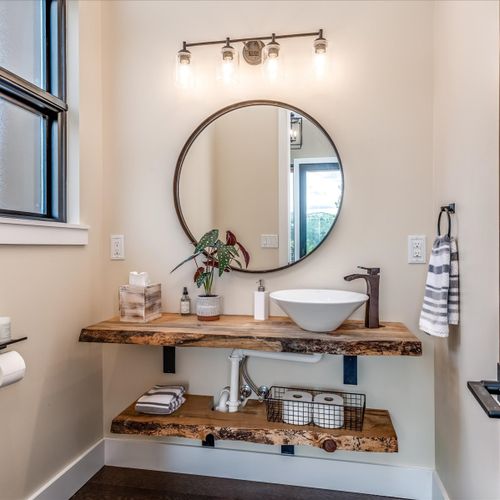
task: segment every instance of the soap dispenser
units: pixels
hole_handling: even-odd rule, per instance
[[[269,308],[268,293],[265,289],[262,278],[257,282],[259,283],[258,290],[254,292],[254,320],[267,320],[269,315]]]

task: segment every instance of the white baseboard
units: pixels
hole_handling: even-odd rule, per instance
[[[96,473],[103,467],[105,454],[105,441],[102,439],[95,444],[74,460],[50,480],[29,497],[28,500],[67,500],[77,491]]]
[[[427,468],[385,465],[295,456],[284,456],[278,453],[269,453],[201,447],[202,446],[173,444],[148,440],[134,440],[123,438],[105,438],[105,465],[164,471],[264,482],[285,484],[299,486],[422,500],[433,500],[433,469]],[[435,500],[444,500],[439,497]]]
[[[437,472],[435,470],[433,473],[432,500],[451,500]]]
[[[387,465],[295,456],[284,456],[278,453],[270,453],[216,448],[123,438],[105,438],[94,445],[71,463],[33,494],[27,500],[66,500],[77,491],[104,465],[163,471],[292,485],[306,487],[407,498],[417,500],[450,500],[437,473],[429,468]]]

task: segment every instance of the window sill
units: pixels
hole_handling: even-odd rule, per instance
[[[89,226],[84,225],[31,220],[0,217],[0,245],[87,245]]]

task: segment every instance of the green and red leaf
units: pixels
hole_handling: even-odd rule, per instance
[[[237,242],[237,239],[233,232],[229,231],[226,231],[226,245],[234,246]]]
[[[243,256],[245,262],[245,266],[247,269],[250,261],[250,255],[248,251],[246,249],[241,243],[237,242],[237,245]]]
[[[198,267],[194,275],[193,280],[196,284],[197,282],[199,277],[203,274],[204,270],[204,268],[202,267]]]
[[[204,283],[210,276],[210,273],[208,272],[204,272],[200,274],[197,279],[196,282],[197,287],[200,288]]]
[[[215,246],[218,239],[219,233],[219,229],[212,229],[212,230],[204,234],[197,244],[194,252],[199,252],[204,250],[206,248]]]

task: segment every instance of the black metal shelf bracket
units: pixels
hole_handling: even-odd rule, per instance
[[[0,342],[0,350],[4,349],[10,346],[11,345],[22,341],[27,340],[28,337],[21,337],[23,338],[12,339],[8,341]]]
[[[168,373],[172,374],[176,373],[175,352],[175,347],[169,346],[163,346],[163,373]]]
[[[473,395],[485,412],[490,418],[500,418],[500,403],[493,396],[500,396],[500,381],[470,381],[466,384]]]
[[[205,447],[210,447],[214,448],[215,446],[215,438],[213,434],[208,434],[205,438],[205,440],[202,440],[202,446]]]
[[[343,383],[346,385],[357,385],[358,383],[357,360],[357,356],[353,356],[343,355]]]

